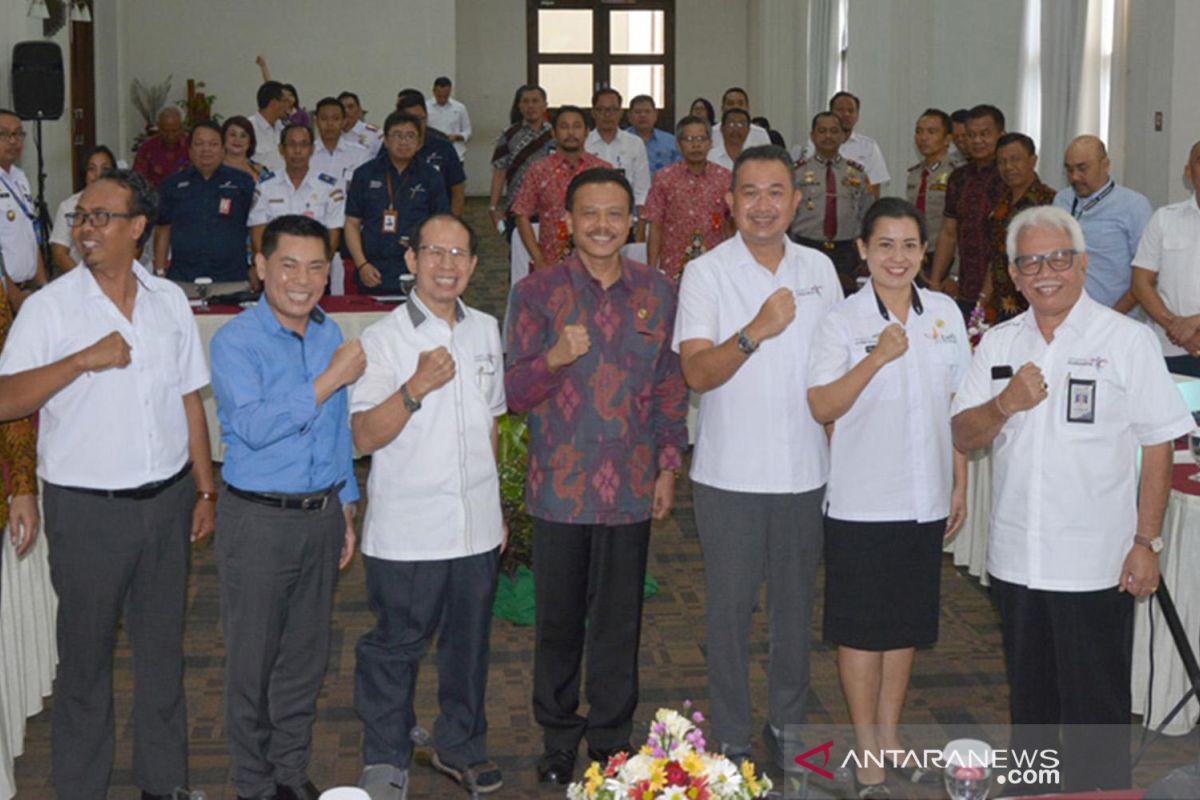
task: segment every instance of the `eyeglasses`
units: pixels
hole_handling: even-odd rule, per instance
[[[1016,257],[1012,262],[1020,274],[1027,276],[1033,276],[1040,272],[1043,264],[1049,264],[1052,270],[1060,272],[1068,269],[1072,266],[1075,257],[1079,251],[1072,249],[1059,249],[1048,253],[1024,255]]]
[[[78,211],[65,214],[66,222],[72,227],[78,227],[89,223],[95,228],[105,228],[109,223],[111,218],[132,218],[139,215],[125,212],[111,212],[103,210],[96,210],[92,211]]]
[[[707,135],[688,135],[680,137],[680,140],[685,143],[700,143],[709,141],[711,137]]]
[[[471,254],[468,250],[457,247],[446,248],[439,245],[421,245],[417,250],[429,259],[436,262],[441,262],[448,254],[452,263],[459,265],[464,263],[470,258]]]
[[[722,123],[722,127],[726,127],[732,129],[743,129],[749,127],[749,123],[745,122],[736,122],[731,121]]]
[[[388,140],[403,142],[416,142],[419,138],[419,133],[412,131],[402,131],[400,132],[394,132],[387,135]]]
[[[27,136],[27,132],[23,130],[7,131],[9,130],[0,130],[0,140],[8,140],[23,141]]]

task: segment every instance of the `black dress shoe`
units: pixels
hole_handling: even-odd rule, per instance
[[[630,755],[634,752],[629,744],[627,743],[613,748],[594,748],[589,746],[587,750],[587,755],[590,761],[598,762],[603,770],[609,759],[620,753],[625,753]]]
[[[551,783],[566,785],[572,782],[576,755],[576,750],[546,750],[537,763],[537,771],[539,779],[542,783]]]
[[[318,800],[321,792],[311,781],[307,781],[303,786],[296,787],[281,785],[276,785],[276,800]]]

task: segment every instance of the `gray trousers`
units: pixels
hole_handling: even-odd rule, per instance
[[[182,648],[183,621],[190,554],[191,513],[195,500],[195,485],[190,475],[151,499],[108,499],[46,484],[43,498],[52,584],[58,596],[57,635],[59,657],[52,713],[52,778],[58,797],[74,800],[104,800],[114,759],[113,654],[122,613],[133,651],[134,700],[133,711],[133,768],[136,785],[153,794],[165,794],[187,785],[187,737]]]
[[[332,502],[322,511],[283,510],[267,507],[224,492],[218,501],[215,551],[220,583],[220,610],[226,649],[225,682],[225,725],[230,748],[232,780],[240,796],[254,797],[274,792],[275,785],[300,786],[306,782],[317,701],[329,654],[332,602],[346,525],[340,502]]]
[[[752,726],[748,643],[752,615],[761,585],[766,579],[769,622],[768,688],[768,721],[777,728],[804,722],[810,679],[810,632],[818,566],[823,543],[822,503],[825,488],[797,494],[768,494],[733,492],[693,483],[694,510],[705,563],[706,603],[706,642],[712,738],[732,751],[749,751]]]

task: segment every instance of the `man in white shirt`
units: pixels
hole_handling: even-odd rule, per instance
[[[147,272],[134,258],[151,233],[155,196],[142,176],[118,169],[86,188],[71,219],[84,264],[30,297],[15,322],[0,361],[0,419],[18,418],[40,410],[39,476],[44,482],[45,530],[53,556],[51,576],[59,601],[57,626],[59,655],[51,735],[52,778],[59,798],[104,799],[113,765],[113,652],[122,616],[134,648],[134,775],[144,798],[168,798],[187,783],[187,740],[182,647],[190,543],[212,533],[216,498],[208,433],[199,391],[210,379],[196,324],[182,289]]]
[[[606,162],[625,176],[633,188],[636,216],[645,202],[650,186],[649,163],[644,142],[635,134],[620,130],[619,123],[623,109],[622,98],[617,90],[610,88],[602,88],[593,95],[591,112],[594,127],[585,140],[584,149]]]
[[[252,247],[255,254],[261,253],[263,233],[268,223],[277,218],[289,214],[298,214],[322,223],[329,231],[332,251],[338,247],[345,218],[345,188],[341,176],[317,171],[310,167],[313,152],[312,129],[292,122],[285,129],[282,143],[278,148],[285,160],[285,170],[281,173],[264,176],[256,188],[255,199],[247,221],[250,231]]]
[[[471,124],[468,112],[464,104],[451,97],[452,83],[448,76],[440,76],[434,81],[433,90],[435,102],[429,105],[427,110],[429,126],[445,134],[454,147],[461,161],[465,162],[466,144],[472,133]]]
[[[724,153],[726,149],[722,129],[722,122],[725,118],[725,112],[731,109],[739,109],[746,112],[747,121],[751,118],[750,107],[746,90],[740,87],[731,87],[722,94],[721,105],[718,120],[714,122],[712,129],[713,153]],[[760,126],[750,124],[744,146],[751,147],[771,144],[768,131]],[[710,160],[714,160],[727,168],[732,168],[732,161],[736,155],[729,159],[730,163],[726,164],[710,155]]]
[[[342,138],[347,142],[367,149],[371,158],[377,155],[383,144],[384,135],[378,126],[366,122],[363,118],[367,112],[363,109],[357,94],[347,91],[342,91],[336,99],[342,104],[346,115],[343,127]]]
[[[871,138],[854,130],[859,118],[860,102],[856,96],[846,91],[839,91],[830,100],[829,111],[837,116],[842,127],[845,137],[839,151],[842,156],[864,165],[871,184],[870,191],[878,199],[881,186],[890,181],[890,176],[882,153],[877,143]],[[810,158],[813,151],[813,144],[809,141],[793,150],[793,159],[797,160]]]
[[[743,152],[735,165],[732,193],[726,196],[739,234],[689,263],[682,279],[673,345],[680,353],[686,383],[701,395],[699,432],[691,469],[697,524],[704,555],[706,579],[706,646],[714,748],[741,760],[751,753],[752,711],[749,688],[749,631],[759,589],[766,579],[770,623],[768,717],[762,732],[776,765],[787,769],[799,743],[784,740],[785,726],[803,723],[809,683],[810,621],[823,537],[821,507],[829,466],[827,435],[803,405],[809,384],[807,367],[813,334],[823,314],[843,297],[832,262],[823,254],[789,241],[786,234],[802,196],[794,188],[791,161],[782,147],[754,147]]]
[[[4,253],[6,273],[10,280],[6,281],[9,297],[15,311],[19,308],[26,294],[18,284],[33,282],[40,286],[45,284],[47,279],[43,258],[38,246],[36,227],[37,212],[27,176],[16,163],[21,157],[27,134],[19,117],[11,111],[0,109],[0,248]]]
[[[1029,301],[1031,309],[986,333],[952,405],[954,446],[965,452],[992,444],[994,457],[992,515],[988,546],[988,571],[1002,624],[1014,732],[1012,749],[1052,748],[1063,754],[1063,791],[1070,792],[1130,786],[1129,746],[1131,649],[1134,597],[1146,597],[1158,588],[1162,522],[1172,476],[1173,440],[1195,425],[1159,354],[1153,335],[1143,326],[1094,301],[1083,291],[1088,258],[1081,225],[1063,208],[1044,206],[1024,210],[1008,224],[1009,275]],[[1056,793],[1058,786],[1037,786],[1038,793]],[[1137,468],[1139,451],[1142,465],[1139,490]],[[1057,726],[1064,725],[1061,748]]]
[[[1184,174],[1185,180],[1193,186],[1193,194],[1186,200],[1157,209],[1147,224],[1133,260],[1132,292],[1151,318],[1170,372],[1200,377],[1200,284],[1196,279],[1200,265],[1200,140],[1191,148]]]
[[[257,97],[258,111],[249,117],[254,128],[257,145],[256,154],[263,165],[273,172],[281,172],[285,168],[278,148],[288,113],[284,86],[276,81],[266,81],[258,88]]]
[[[364,522],[363,548],[370,605],[377,617],[376,627],[361,638],[356,647],[355,706],[364,724],[363,759],[365,766],[360,783],[377,800],[403,798],[414,747],[408,734],[415,724],[413,705],[418,664],[437,630],[440,714],[434,725],[434,767],[466,788],[486,793],[502,787],[501,770],[487,758],[484,692],[487,680],[490,622],[499,558],[505,536],[495,458],[497,418],[506,412],[501,342],[497,320],[460,302],[476,265],[475,234],[461,219],[438,213],[416,227],[404,260],[417,281],[408,302],[366,330],[362,338],[368,368],[351,392],[352,433],[360,452],[373,454],[367,489],[371,499]]]
[[[339,178],[344,183],[348,183],[352,177],[354,170],[371,156],[366,147],[351,142],[342,137],[342,128],[346,118],[344,108],[336,98],[326,97],[318,101],[314,115],[317,138],[314,144],[314,150],[309,163],[310,169]]]

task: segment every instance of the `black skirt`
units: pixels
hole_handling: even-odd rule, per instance
[[[936,642],[938,633],[941,557],[946,520],[925,523],[907,522],[864,522],[839,520],[827,517],[824,525],[826,575],[824,601],[824,639],[835,644],[868,651],[879,651],[929,645]]]

